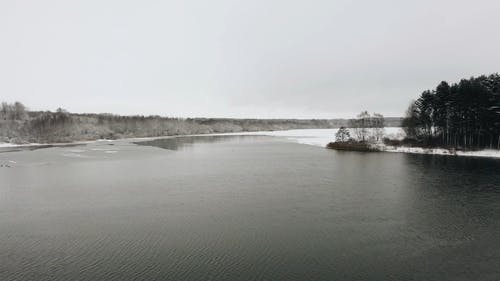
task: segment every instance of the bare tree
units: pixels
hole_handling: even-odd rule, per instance
[[[5,120],[25,120],[27,117],[26,107],[21,103],[16,101],[14,104],[10,104],[5,102],[2,102],[0,109],[0,117]]]
[[[23,120],[27,117],[26,108],[21,102],[16,101],[13,106],[13,119],[18,120]]]
[[[370,115],[367,111],[363,111],[359,114],[358,114],[356,119],[352,119],[348,122],[350,126],[353,130],[357,140],[360,141],[364,142],[368,139],[369,135],[368,133],[369,133],[368,129],[371,125]]]
[[[2,102],[0,109],[0,117],[5,120],[9,118],[10,117],[11,105],[10,105],[6,102]]]
[[[372,119],[372,127],[374,139],[377,141],[380,141],[383,137],[384,134],[385,120],[383,115],[378,113],[374,113]]]

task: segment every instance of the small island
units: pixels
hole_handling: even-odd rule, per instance
[[[349,125],[350,129],[343,126],[338,129],[335,136],[335,142],[327,143],[327,148],[339,150],[344,150],[369,152],[381,151],[377,144],[381,142],[383,138],[385,121],[383,115],[377,113],[370,115],[367,111],[363,111],[354,119],[349,120]],[[352,130],[353,135],[350,134]]]

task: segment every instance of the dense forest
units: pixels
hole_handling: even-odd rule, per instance
[[[18,102],[11,104],[3,102],[0,108],[0,142],[23,143],[37,142],[42,143],[79,141],[84,140],[107,139],[180,135],[236,132],[280,130],[314,128],[337,128],[348,124],[350,120],[344,119],[242,119],[220,118],[172,118],[156,116],[122,116],[110,114],[84,114],[70,113],[63,109],[58,109],[54,112],[48,111],[29,111],[22,103]],[[386,126],[400,126],[402,118],[386,118]]]
[[[403,127],[407,135],[408,140],[416,144],[424,146],[434,146],[451,147],[461,149],[472,149],[493,148],[500,149],[500,74],[494,74],[487,76],[481,76],[476,78],[464,79],[451,85],[444,81],[439,84],[434,90],[425,90],[418,99],[412,102],[407,110],[403,123]]]

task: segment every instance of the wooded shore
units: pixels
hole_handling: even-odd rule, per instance
[[[0,108],[0,143],[13,143],[17,144],[36,143],[53,143],[82,141],[102,139],[112,139],[203,134],[266,131],[301,129],[338,128],[349,123],[349,119],[246,119],[224,118],[183,118],[152,116],[123,116],[111,114],[88,114],[72,113],[60,108],[54,112],[48,111],[30,111],[22,104],[18,102],[11,104],[3,102]],[[402,118],[386,118],[388,124],[400,126]]]

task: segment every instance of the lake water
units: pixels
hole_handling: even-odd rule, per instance
[[[59,147],[25,151],[0,153],[0,163],[11,167],[0,167],[0,280],[301,280],[500,280],[500,160],[496,159],[390,153],[339,152],[268,136],[210,136],[206,137],[187,137],[150,141],[137,145],[130,141],[99,142],[75,147]]]

